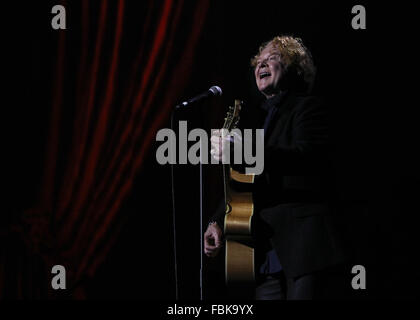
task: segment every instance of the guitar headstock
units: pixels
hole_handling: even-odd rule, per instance
[[[238,124],[240,119],[239,114],[241,110],[243,102],[241,100],[235,99],[234,107],[230,106],[229,107],[225,120],[223,127],[224,129],[228,129],[229,131],[236,128]]]

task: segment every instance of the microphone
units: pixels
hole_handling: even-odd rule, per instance
[[[177,105],[176,108],[177,109],[184,107],[186,107],[192,104],[208,98],[209,97],[214,96],[218,96],[222,95],[222,89],[218,86],[212,86],[210,89],[205,92],[190,99],[181,103],[182,104]]]

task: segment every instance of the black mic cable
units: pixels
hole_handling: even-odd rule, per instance
[[[177,244],[176,246],[177,241],[176,234],[176,224],[175,203],[175,199],[174,178],[174,165],[172,162],[170,166],[171,170],[171,184],[172,204],[172,208],[173,218],[172,216],[173,222],[172,220],[173,228],[173,234],[174,256],[174,260],[175,282],[175,299],[178,300],[179,298],[179,291],[178,276],[177,255]],[[174,118],[175,110],[172,110],[171,115],[171,130],[174,130]]]

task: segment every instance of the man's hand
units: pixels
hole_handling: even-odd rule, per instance
[[[211,149],[210,153],[213,157],[215,159],[218,161],[222,161],[227,157],[224,153],[228,146],[227,146],[230,142],[228,135],[228,130],[226,129],[221,129],[219,130],[213,130],[212,135],[210,139],[211,145]]]
[[[218,253],[219,252],[221,247],[222,247],[222,231],[219,226],[215,223],[211,223],[204,234],[204,252],[207,256],[211,257],[215,257]]]
[[[211,145],[211,149],[210,153],[214,159],[218,161],[222,161],[222,163],[229,163],[228,159],[230,159],[230,143],[233,141],[237,142],[241,144],[242,142],[242,136],[235,131],[230,132],[226,129],[218,129],[212,131],[212,135],[210,139]]]

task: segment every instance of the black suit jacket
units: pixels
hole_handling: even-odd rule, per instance
[[[276,252],[287,277],[295,277],[316,271],[341,262],[346,259],[335,224],[337,212],[334,206],[334,186],[331,171],[330,155],[332,148],[329,137],[327,109],[315,97],[301,96],[290,92],[284,93],[265,102],[267,104],[274,104],[275,112],[265,133],[265,160],[263,173],[256,177],[253,194],[255,210],[253,220],[253,230],[258,250],[264,251],[268,241]],[[219,221],[224,214],[221,209],[213,218]],[[262,127],[261,121],[257,126]]]

